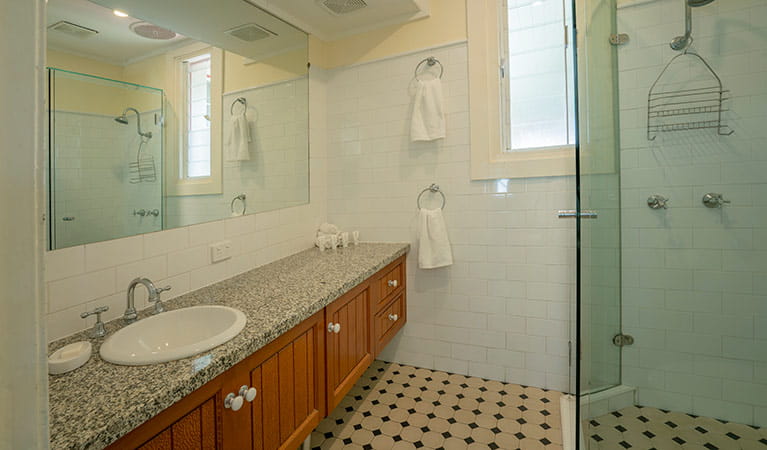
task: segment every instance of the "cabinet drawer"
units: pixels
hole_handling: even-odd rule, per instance
[[[375,325],[375,347],[376,355],[378,355],[394,336],[402,327],[406,321],[406,311],[405,292],[403,291],[394,296],[386,306],[385,305],[376,316],[374,321]]]
[[[404,286],[404,277],[405,273],[404,260],[400,260],[386,272],[384,276],[379,279],[379,295],[378,302],[379,300],[377,311],[380,311],[380,307],[384,306],[384,302],[388,300],[387,297],[391,294]]]

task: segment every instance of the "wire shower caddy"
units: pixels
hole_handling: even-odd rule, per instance
[[[665,132],[707,129],[715,129],[718,135],[727,136],[731,135],[735,132],[727,125],[722,123],[722,113],[728,111],[724,105],[725,101],[729,100],[729,90],[724,89],[720,78],[704,58],[692,51],[686,50],[670,60],[661,72],[651,87],[648,95],[647,130],[647,139],[652,141],[656,139],[658,133]],[[657,91],[659,83],[670,67],[680,58],[688,56],[703,66],[709,76],[703,87]],[[686,118],[686,120],[674,118]]]

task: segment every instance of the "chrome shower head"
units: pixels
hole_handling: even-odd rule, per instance
[[[152,138],[152,132],[142,132],[141,125],[141,117],[139,111],[131,107],[127,107],[122,114],[114,119],[118,123],[126,125],[129,123],[127,117],[127,113],[132,112],[136,114],[137,120],[137,131],[140,136],[148,139]]]
[[[687,4],[691,7],[697,7],[704,6],[713,2],[715,0],[687,0]]]

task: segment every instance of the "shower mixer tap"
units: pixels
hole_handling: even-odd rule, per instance
[[[652,209],[658,210],[659,209],[668,209],[668,203],[670,199],[662,195],[656,194],[652,194],[647,200],[647,205]]]
[[[732,202],[723,198],[722,194],[716,193],[706,193],[702,199],[702,203],[708,208],[722,208],[725,204],[729,204]]]

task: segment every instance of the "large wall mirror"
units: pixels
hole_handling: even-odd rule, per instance
[[[49,160],[49,248],[56,249],[305,204],[309,201],[308,88],[308,36],[300,30],[243,0],[48,0]]]

